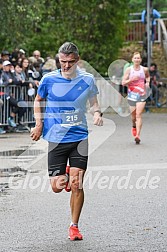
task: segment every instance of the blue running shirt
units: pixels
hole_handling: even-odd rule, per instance
[[[44,117],[43,134],[43,138],[49,142],[62,143],[74,142],[82,140],[87,138],[88,134],[87,123],[85,114],[86,110],[86,104],[88,99],[98,94],[98,92],[93,75],[81,70],[77,69],[77,76],[71,80],[63,78],[59,70],[54,71],[43,76],[40,82],[37,93],[41,97],[46,99],[46,104]]]

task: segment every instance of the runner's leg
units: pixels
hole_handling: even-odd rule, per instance
[[[136,107],[134,106],[130,106],[130,110],[132,123],[132,127],[136,127]]]
[[[137,132],[136,137],[137,135],[140,139],[141,127],[142,129],[142,114],[145,107],[146,102],[137,102],[136,105],[136,128]]]
[[[72,191],[71,196],[70,202],[71,212],[72,221],[74,224],[78,224],[79,219],[82,208],[84,201],[83,181],[83,179],[85,171],[82,169],[71,167],[70,170],[70,179],[71,193]]]

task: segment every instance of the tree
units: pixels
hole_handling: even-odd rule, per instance
[[[40,16],[40,2],[43,0],[39,1],[35,1],[35,5],[33,0],[30,0],[26,2],[23,0],[3,0],[1,1],[0,16],[0,25],[1,33],[0,37],[1,41],[1,49],[5,49],[6,48],[10,50],[11,50],[18,46],[22,46],[26,48],[26,47],[29,43],[29,39],[33,37],[36,23],[39,22]]]
[[[117,57],[119,48],[121,47],[124,39],[124,23],[128,17],[127,12],[128,1],[116,0],[107,1],[103,0],[86,0],[83,2],[79,0],[31,0],[27,1],[23,0],[3,0],[1,6],[0,12],[1,32],[0,38],[2,42],[0,47],[12,50],[15,47],[22,47],[30,55],[34,49],[39,49],[44,57],[48,54],[53,56],[56,54],[57,50],[62,43],[66,41],[72,41],[78,45],[82,59],[87,61],[100,73],[105,74],[111,62]]]
[[[142,10],[146,8],[147,4],[147,0],[130,0],[129,2],[129,6],[132,11],[133,9],[133,12],[138,12],[138,13],[142,12]],[[167,9],[167,0],[161,0],[155,1],[157,0],[152,0],[152,3],[153,7],[159,11],[162,11]]]

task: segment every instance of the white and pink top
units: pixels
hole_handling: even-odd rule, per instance
[[[146,94],[145,79],[145,74],[144,69],[141,65],[139,70],[135,70],[133,66],[130,67],[130,72],[129,77],[130,79],[137,76],[140,79],[131,82],[128,86],[128,99],[131,100],[136,101],[140,98]]]

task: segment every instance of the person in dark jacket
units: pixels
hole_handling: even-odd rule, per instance
[[[18,115],[18,122],[20,123],[22,116],[24,115],[25,109],[21,107],[19,107],[17,99],[15,98],[13,93],[12,92],[12,84],[14,84],[15,85],[17,81],[14,75],[11,71],[11,69],[12,65],[10,61],[7,60],[3,62],[3,70],[1,76],[2,83],[0,84],[4,86],[4,90],[3,93],[1,93],[2,98],[7,102],[9,103],[9,107],[11,108],[11,112],[10,115],[7,120],[8,124],[12,127],[16,127],[17,126],[14,120],[14,119],[17,113]]]

